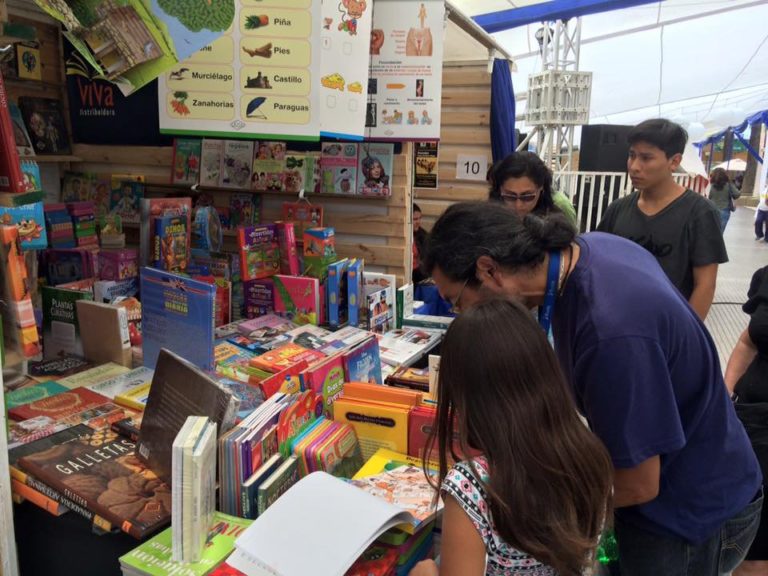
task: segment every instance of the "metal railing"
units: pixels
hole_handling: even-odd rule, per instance
[[[562,172],[555,175],[556,187],[570,199],[575,209],[581,232],[587,232],[596,229],[610,203],[632,192],[633,188],[631,181],[627,173],[615,172]],[[673,176],[676,182],[699,193],[703,193],[706,183],[702,178],[683,174],[677,174]]]

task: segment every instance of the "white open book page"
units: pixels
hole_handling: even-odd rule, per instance
[[[253,522],[235,542],[236,549],[226,562],[249,576],[305,576],[309,574],[321,574],[325,576],[342,576],[345,572],[378,535],[396,525],[414,520],[409,513],[324,472],[315,472],[299,481]]]

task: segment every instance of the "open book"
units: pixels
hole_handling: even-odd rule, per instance
[[[342,576],[374,539],[387,530],[399,524],[414,522],[411,514],[348,483],[323,472],[315,472],[300,480],[259,517],[235,542],[236,549],[226,562],[248,576],[305,576],[309,574],[321,574],[325,576]],[[301,542],[301,553],[297,553],[296,542]]]

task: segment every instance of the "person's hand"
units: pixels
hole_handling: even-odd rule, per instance
[[[439,570],[437,564],[432,560],[425,560],[416,564],[413,569],[409,572],[409,576],[439,576]]]

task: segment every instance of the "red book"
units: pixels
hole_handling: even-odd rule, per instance
[[[319,361],[324,359],[326,355],[319,351],[308,349],[293,343],[289,343],[254,358],[249,361],[250,365],[273,373],[279,372],[303,360],[310,366]]]
[[[245,574],[235,568],[225,562],[216,567],[211,573],[210,571],[209,576],[246,576]]]
[[[293,394],[294,390],[300,389],[300,374],[308,367],[307,362],[303,360],[255,384],[261,389],[265,400],[283,389],[284,384]],[[288,385],[286,382],[287,379],[291,381]]]
[[[22,193],[28,191],[25,183],[14,135],[13,124],[9,110],[7,93],[0,73],[0,192]]]
[[[24,420],[38,416],[47,416],[55,420],[59,420],[72,415],[77,414],[94,407],[109,403],[109,399],[84,387],[79,387],[68,391],[12,408],[8,412],[11,417],[16,420]]]

